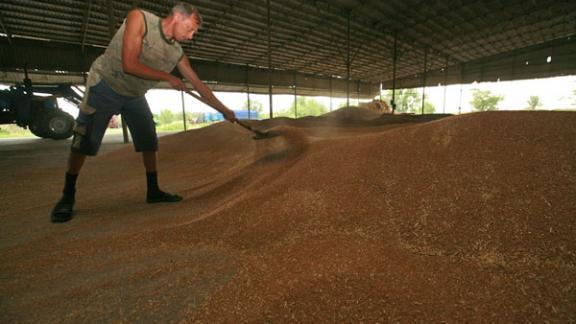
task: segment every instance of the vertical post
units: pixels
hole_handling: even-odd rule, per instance
[[[425,48],[424,62],[424,66],[422,82],[422,101],[421,114],[424,114],[425,102],[425,91],[426,87],[427,67],[427,61],[428,51],[428,47]]]
[[[449,58],[447,55],[446,59],[446,63],[444,69],[444,84],[443,103],[443,113],[445,113],[446,102],[447,88],[447,82],[448,70]]]
[[[247,85],[247,97],[248,113],[248,118],[250,121],[251,117],[251,108],[250,93],[250,89],[248,83]]]
[[[458,110],[458,114],[461,114],[461,107],[463,91],[463,83],[464,69],[464,65],[465,64],[461,63],[460,68],[460,93]]]
[[[460,87],[460,94],[459,99],[458,114],[461,114],[461,107],[463,92],[463,85],[461,82]]]
[[[512,60],[511,69],[511,74],[510,79],[513,80],[515,79],[516,71],[517,54],[515,53],[513,56]]]
[[[85,42],[88,25],[88,22],[90,17],[92,4],[92,0],[88,0],[87,3],[87,7],[85,10],[83,20],[82,40],[81,41],[81,51],[83,55],[85,52]]]
[[[548,59],[547,62],[548,67],[547,72],[548,72],[547,77],[552,77],[552,72],[551,74],[552,68],[552,61],[548,62]],[[555,57],[555,47],[553,47],[551,48],[550,59],[551,59]],[[500,79],[499,77],[498,80]]]
[[[293,83],[294,89],[293,87],[294,95],[295,112],[295,116],[296,120],[298,118],[297,107],[297,88],[296,83],[297,85],[296,76],[296,72],[294,72],[294,79]]]
[[[273,108],[272,85],[272,69],[271,46],[271,19],[270,4],[270,0],[267,0],[267,21],[268,37],[267,41],[268,51],[268,61],[269,95],[269,108],[270,118],[273,118]]]
[[[393,59],[393,68],[392,89],[392,98],[391,103],[392,109],[392,113],[394,113],[396,109],[395,93],[396,91],[396,82],[397,62],[397,31],[395,31],[394,34],[394,38]]]
[[[350,86],[351,62],[350,54],[351,48],[351,14],[350,10],[348,10],[347,21],[347,72],[347,76],[346,80],[347,84],[347,107],[351,106],[350,105]]]
[[[182,113],[183,121],[184,131],[188,130],[187,129],[186,119],[185,102],[184,93],[185,92],[181,91],[181,97]]]
[[[249,82],[248,78],[249,68],[247,64],[246,66],[245,75],[245,79],[247,98],[248,117],[248,120],[252,119],[251,118],[251,110],[250,93]]]
[[[9,45],[12,45],[12,34],[6,25],[2,14],[0,11],[0,26],[6,35]]]
[[[357,106],[361,105],[360,104],[360,82],[361,81],[357,80]]]
[[[116,30],[115,29],[116,22],[114,12],[113,4],[113,0],[107,0],[108,17],[109,29],[109,35],[111,40],[114,36]],[[128,134],[125,118],[121,115],[122,128],[123,134],[123,142],[125,143],[129,143],[130,141]]]
[[[333,108],[332,107],[333,103],[332,102],[333,92],[332,79],[332,75],[330,75],[329,83],[330,89],[330,112],[331,112]]]

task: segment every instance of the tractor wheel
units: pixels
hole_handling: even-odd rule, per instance
[[[35,135],[42,138],[50,138],[50,132],[48,127],[48,123],[47,123],[45,114],[35,114],[34,118],[30,124],[29,125],[29,130]]]
[[[49,131],[50,135],[49,137],[57,140],[61,139],[65,139],[71,137],[73,133],[73,129],[75,124],[74,118],[70,115],[63,111],[59,110],[50,114],[46,119],[47,127]]]

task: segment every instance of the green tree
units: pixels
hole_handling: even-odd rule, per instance
[[[421,98],[415,89],[399,89],[396,94],[395,98],[396,106],[396,111],[400,113],[415,113],[420,106],[421,108]]]
[[[527,102],[528,106],[526,109],[529,110],[535,110],[542,107],[542,103],[540,100],[539,96],[530,96]]]
[[[394,93],[394,98],[396,105],[396,112],[402,113],[415,112],[416,108],[421,106],[420,103],[421,99],[415,89],[396,89]],[[392,90],[387,90],[384,96],[385,100],[390,103],[392,109]]]
[[[395,92],[396,112],[401,113],[411,113],[418,114],[422,112],[422,103],[421,94],[418,93],[416,89],[397,89]],[[424,110],[424,114],[431,114],[435,112],[435,107],[430,101],[425,101]],[[391,104],[392,98],[392,91],[388,89],[384,95],[384,99]]]
[[[172,123],[175,119],[174,115],[171,110],[167,109],[165,109],[161,111],[159,117],[158,115],[158,120],[159,124],[163,125],[167,124]]]
[[[315,116],[319,116],[326,113],[328,110],[326,107],[314,99],[303,96],[297,96],[296,106],[294,102],[293,102],[290,108],[284,111],[276,113],[276,117],[294,117]]]
[[[498,103],[504,99],[504,96],[494,95],[488,90],[484,90],[474,89],[473,92],[473,97],[471,102],[470,102],[473,107],[473,111],[490,111],[497,110]]]
[[[183,121],[183,116],[181,111],[177,111],[179,112],[173,113],[173,122],[176,121]],[[186,116],[185,114],[186,120],[189,120],[189,116],[190,112],[186,112]]]
[[[250,99],[250,109],[251,111],[255,111],[259,113],[262,113],[264,110],[263,104],[260,101],[256,100]],[[244,104],[243,103],[242,110],[249,110],[248,103],[247,99]]]
[[[431,102],[427,101],[425,101],[424,110],[424,114],[432,114],[436,112],[436,108],[435,107]],[[420,110],[421,112],[421,107]]]
[[[200,112],[187,112],[186,115],[187,121],[191,123],[203,123],[204,121],[204,113]]]

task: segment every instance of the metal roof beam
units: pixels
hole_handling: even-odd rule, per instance
[[[44,74],[75,75],[88,71],[92,61],[102,53],[105,49],[86,46],[86,55],[79,55],[78,46],[73,44],[60,44],[53,42],[46,42],[22,39],[12,46],[0,43],[0,59],[3,63],[3,71],[21,69],[26,62],[30,71],[39,70]],[[268,93],[268,69],[264,67],[258,67],[242,65],[228,64],[204,60],[192,59],[191,63],[201,79],[211,84],[231,85],[240,84],[244,87],[247,81],[251,89],[259,88],[264,91],[258,93]],[[305,73],[297,73],[299,93],[303,93],[300,89],[307,89],[320,95],[329,91],[329,77]],[[293,86],[294,72],[273,69],[272,77],[273,93],[291,93],[290,87]],[[375,96],[377,92],[376,84],[361,81],[361,97]],[[344,79],[334,79],[333,83],[336,92],[345,94],[346,85]],[[58,73],[53,71],[67,71]],[[356,79],[350,82],[358,82]]]
[[[81,52],[84,53],[86,36],[88,28],[88,24],[91,11],[92,4],[92,0],[87,0],[86,8],[85,8],[83,20],[83,25],[81,43]]]
[[[449,66],[447,74],[440,69],[428,72],[426,86],[432,86],[441,83],[450,84],[480,82],[490,82],[510,80],[518,80],[530,78],[542,78],[569,75],[576,75],[576,62],[572,56],[576,51],[576,34],[573,36],[517,50],[459,64]],[[413,88],[421,86],[421,74],[417,74],[406,77],[397,80],[398,88]],[[382,83],[387,87],[391,87],[393,80],[388,80]],[[551,56],[551,62],[547,62],[547,56]]]
[[[10,31],[7,27],[3,16],[1,11],[0,13],[0,24],[3,30],[7,37],[7,39],[10,45],[12,44],[12,35]]]
[[[417,44],[417,46],[423,49],[427,47],[432,48],[436,55],[440,55],[444,57],[451,54],[445,52],[443,49],[437,48],[438,46],[434,44],[428,44],[415,39],[397,31],[395,27],[389,24],[381,22],[366,27],[370,28],[379,32],[384,36],[390,37],[392,40],[396,32],[398,32],[399,41],[407,42],[407,41],[413,44]],[[351,9],[352,16],[352,20],[356,23],[361,25],[366,26],[366,20],[354,17],[354,13],[360,11],[358,10],[367,5],[367,2],[365,2]],[[316,6],[319,1],[323,3],[329,8],[333,8],[333,5],[329,1],[325,0],[318,0],[314,2]]]

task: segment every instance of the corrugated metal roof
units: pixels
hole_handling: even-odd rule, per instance
[[[455,66],[576,35],[576,0],[457,0],[437,1],[415,0],[318,0],[314,1],[294,0],[270,0],[272,65],[276,69],[321,75],[345,77],[347,73],[347,38],[348,16],[350,20],[351,48],[351,79],[373,83],[388,82],[392,79],[394,38],[397,34],[398,49],[397,78],[408,78],[422,73],[424,52],[428,52],[426,70],[440,70],[448,63]],[[165,17],[174,1],[59,0],[47,1],[23,0],[1,0],[0,9],[3,33],[11,36],[13,40],[23,37],[79,45],[105,47],[110,39],[108,2],[112,3],[116,29],[129,10],[136,6]],[[214,62],[262,67],[268,67],[267,0],[224,0],[218,1],[198,0],[190,2],[198,7],[204,19],[203,27],[191,43],[185,45],[186,52],[191,58]]]

